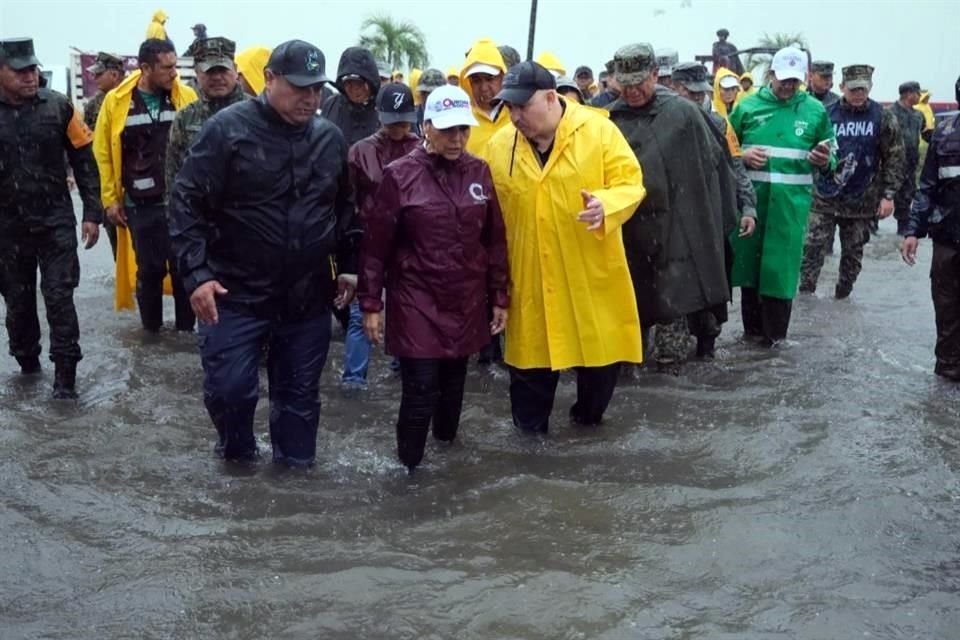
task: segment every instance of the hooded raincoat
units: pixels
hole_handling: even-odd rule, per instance
[[[743,90],[741,95],[744,97],[749,96],[755,94],[758,90],[756,83],[751,72],[747,71],[740,75],[739,78],[742,88],[742,81],[745,79],[749,79],[751,83],[751,87],[747,90]]]
[[[270,56],[271,50],[265,47],[259,46],[255,46],[238,53],[235,58],[237,70],[254,91],[256,96],[260,95],[265,87],[265,79],[264,72]]]
[[[358,293],[363,312],[380,312],[383,308],[381,295],[385,284],[387,292],[386,351],[401,358],[462,358],[475,353],[490,342],[488,306],[507,307],[507,254],[502,216],[488,166],[483,161],[466,153],[454,161],[428,154],[421,144],[411,153],[387,166],[373,206],[365,212],[365,230],[362,246]]]
[[[125,202],[121,171],[122,163],[122,149],[121,138],[131,105],[133,93],[136,89],[142,72],[138,70],[133,72],[116,88],[106,95],[95,127],[93,149],[100,175],[101,197],[104,208]],[[115,310],[134,309],[134,295],[136,288],[136,262],[131,235],[126,227],[117,227],[117,248],[115,282]],[[171,92],[171,101],[178,111],[197,100],[197,94],[187,85],[175,79]],[[171,290],[165,284],[165,292]]]
[[[343,53],[339,61],[336,85],[340,93],[329,97],[322,105],[322,116],[339,127],[349,146],[375,133],[381,126],[376,106],[376,99],[380,86],[380,76],[374,56],[368,49],[361,47],[348,47]],[[357,75],[370,86],[370,97],[366,104],[360,105],[351,102],[345,92],[343,83],[345,78],[351,75]]]
[[[725,68],[720,68],[717,72],[713,84],[713,98],[712,96],[713,111],[725,118],[729,118],[729,113],[722,99],[721,93],[720,82],[724,77],[731,76],[737,79],[739,87],[739,81],[740,77],[735,73],[729,69]],[[742,90],[739,90],[734,101],[734,106],[739,103],[743,96]]]
[[[483,39],[476,42],[471,49],[460,72],[460,85],[471,99],[473,113],[478,122],[478,126],[473,127],[466,147],[467,151],[473,155],[486,159],[487,144],[496,132],[510,124],[510,116],[506,109],[499,110],[495,119],[491,117],[491,113],[477,106],[474,100],[472,84],[466,73],[474,64],[485,64],[500,69],[502,74],[506,74],[506,69],[502,56],[493,41],[487,39]]]
[[[655,97],[644,107],[632,108],[621,99],[610,105],[610,118],[623,134],[644,170],[644,184],[647,194],[634,216],[624,226],[624,239],[641,318],[645,324],[663,323],[728,302],[729,292],[725,262],[725,236],[731,232],[737,220],[736,184],[726,151],[700,107],[659,86]]]
[[[487,155],[506,224],[510,260],[512,305],[506,339],[505,361],[516,368],[546,368],[558,370],[574,367],[598,367],[620,362],[642,362],[642,348],[638,312],[623,243],[622,227],[645,196],[642,171],[631,148],[615,125],[593,111],[567,101],[550,157],[542,168],[531,143],[509,123],[490,140]],[[591,233],[576,215],[585,208],[580,190],[586,190],[604,204],[605,226]]]
[[[780,101],[769,87],[765,87],[741,101],[731,116],[730,121],[744,149],[760,145],[770,157],[765,168],[748,171],[757,197],[757,228],[751,237],[733,239],[735,256],[732,280],[734,286],[757,288],[761,296],[789,300],[796,296],[807,223],[812,196],[814,166],[807,161],[807,155],[820,141],[829,140],[835,144],[833,127],[823,105],[813,95],[798,91],[790,100]],[[827,170],[832,171],[836,161],[833,157]]]
[[[162,10],[157,10],[154,14],[146,32],[146,39],[152,39],[167,40],[167,34],[165,28],[165,23],[168,17],[166,13]]]
[[[929,103],[930,93],[925,91],[921,93],[918,104],[912,107],[923,116],[924,122],[923,130],[924,138],[927,139],[936,127],[935,116],[933,110]]]
[[[548,70],[560,76],[566,76],[566,70],[564,66],[557,56],[550,52],[543,52],[537,57],[536,62]]]
[[[424,72],[420,69],[415,68],[410,71],[408,83],[412,93],[415,105],[419,106],[421,104],[420,99],[420,93],[417,89],[421,77]]]

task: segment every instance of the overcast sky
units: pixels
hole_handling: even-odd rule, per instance
[[[641,41],[678,50],[682,61],[709,52],[718,27],[729,28],[732,42],[742,49],[751,46],[765,32],[801,32],[807,37],[814,57],[834,60],[838,66],[864,62],[876,66],[874,97],[883,101],[895,98],[896,88],[903,80],[917,80],[932,91],[934,101],[953,101],[953,85],[960,72],[960,0],[764,0],[540,0],[535,53],[550,49],[572,71],[579,64],[589,64],[596,72],[619,45]],[[371,13],[382,12],[417,23],[426,35],[432,65],[442,69],[462,62],[464,52],[475,39],[488,36],[500,44],[511,44],[525,55],[529,15],[529,1],[391,0],[308,1],[304,0],[168,0],[164,2],[137,0],[0,0],[0,37],[33,36],[40,59],[48,65],[67,65],[69,47],[135,54],[154,10],[161,8],[169,14],[168,33],[181,51],[192,41],[191,24],[205,22],[210,36],[222,35],[236,40],[241,49],[258,43],[270,47],[294,37],[310,41],[323,49],[333,73],[341,50],[356,43],[360,22]]]

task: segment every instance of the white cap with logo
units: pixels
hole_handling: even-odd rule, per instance
[[[806,78],[808,61],[806,53],[799,49],[794,47],[786,47],[776,52],[774,56],[770,67],[778,81],[782,81],[790,79],[795,79],[803,82]]]
[[[424,111],[424,121],[432,123],[434,127],[441,130],[460,126],[477,126],[478,123],[472,112],[469,96],[463,89],[452,85],[446,85],[433,90],[427,99]]]

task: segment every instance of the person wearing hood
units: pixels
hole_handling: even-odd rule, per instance
[[[227,38],[215,37],[200,41],[194,52],[194,65],[200,90],[199,99],[176,113],[170,129],[165,158],[165,180],[168,196],[194,139],[206,122],[220,110],[248,98],[239,84],[234,58],[236,49],[235,43]]]
[[[466,141],[477,122],[472,113],[469,96],[460,88],[447,86],[436,89],[427,99],[424,143],[386,167],[374,203],[366,212],[358,293],[367,336],[376,343],[383,342],[382,295],[386,287],[386,349],[400,359],[402,392],[396,428],[398,456],[411,473],[421,462],[430,426],[435,439],[446,443],[455,439],[459,427],[468,357],[505,329],[509,302],[507,252],[504,226],[496,190],[487,163],[466,152]],[[488,321],[487,306],[494,308],[492,321]]]
[[[713,111],[722,117],[728,119],[733,110],[734,105],[739,101],[741,88],[740,85],[739,76],[730,70],[722,67],[715,75],[713,85],[713,94],[712,101]]]
[[[422,137],[424,113],[426,100],[433,91],[439,88],[448,85],[443,72],[437,69],[427,69],[421,76],[418,84],[414,89],[419,96],[419,100],[417,108],[417,121],[413,132],[418,136]]]
[[[193,90],[178,79],[176,68],[177,56],[172,43],[167,40],[148,39],[142,44],[138,54],[139,68],[105,97],[94,134],[94,151],[100,175],[102,201],[106,214],[117,227],[118,232],[115,289],[115,308],[132,310],[134,290],[143,327],[147,332],[158,333],[163,323],[163,297],[165,276],[170,272],[176,310],[176,328],[193,331],[194,320],[187,296],[172,260],[166,213],[165,155],[170,128],[176,113],[198,98]]]
[[[605,68],[607,75],[606,86],[604,90],[599,93],[590,101],[590,105],[594,107],[603,108],[617,100],[620,96],[620,87],[613,72],[613,59],[606,63]]]
[[[348,156],[348,164],[357,207],[361,220],[365,220],[374,214],[374,198],[383,178],[383,170],[387,165],[411,152],[419,143],[420,139],[410,131],[416,126],[417,111],[410,88],[400,83],[389,83],[381,87],[377,99],[377,108],[382,126],[375,134],[358,142],[351,147]],[[358,391],[366,389],[371,344],[364,332],[363,316],[356,301],[350,305],[344,350],[344,367],[341,379],[341,387],[348,392]]]
[[[347,146],[338,127],[316,115],[326,78],[322,51],[307,42],[296,40],[279,44],[271,54],[266,73],[266,89],[258,99],[245,100],[213,115],[197,136],[173,187],[170,202],[170,227],[179,269],[200,323],[198,344],[204,373],[203,400],[217,433],[216,451],[226,459],[248,462],[259,459],[254,424],[259,396],[259,363],[264,343],[268,349],[269,421],[274,463],[297,467],[314,464],[319,418],[319,382],[326,360],[331,330],[330,305],[346,306],[354,295],[360,233],[347,168]],[[335,254],[339,275],[331,272],[331,259]]]
[[[798,88],[806,75],[807,55],[799,49],[788,47],[776,52],[771,65],[771,84],[739,102],[730,117],[730,122],[742,146],[744,163],[747,167],[757,196],[757,229],[750,237],[734,238],[733,285],[741,287],[741,312],[746,337],[773,347],[787,337],[793,299],[796,295],[814,179],[813,173],[832,173],[836,160],[832,152],[836,144],[832,123],[820,101]]]
[[[153,15],[150,23],[146,32],[145,39],[149,40],[153,39],[162,40],[167,40],[168,38],[167,33],[165,28],[165,24],[168,18],[167,14],[162,10],[157,10]]]
[[[546,51],[543,52],[537,57],[536,62],[545,68],[556,78],[566,76],[566,69],[562,62],[558,59],[556,55],[550,52]]]
[[[743,97],[744,96],[753,95],[757,90],[754,85],[755,85],[752,73],[748,71],[741,74],[739,79]]]
[[[260,46],[254,46],[238,53],[235,58],[236,66],[238,73],[238,82],[248,96],[257,97],[262,93],[265,85],[264,72],[271,53],[270,49]]]
[[[375,133],[380,127],[380,121],[376,106],[376,98],[380,85],[380,75],[375,58],[368,49],[361,47],[349,47],[343,53],[339,61],[336,84],[339,94],[331,96],[322,104],[322,116],[337,125],[343,134],[349,146]]]
[[[936,126],[935,117],[933,110],[929,103],[930,97],[930,92],[921,90],[920,96],[918,102],[913,108],[923,116],[924,122],[924,126],[920,136],[927,142],[930,142]]]
[[[832,91],[834,84],[833,78],[835,65],[829,61],[819,60],[812,62],[810,72],[808,75],[808,86],[807,91],[821,102],[826,108],[840,100],[840,95]]]
[[[447,80],[447,84],[454,86],[460,86],[460,70],[455,66],[449,67],[446,73]]]
[[[704,111],[658,83],[658,66],[652,45],[639,43],[620,48],[614,57],[616,78],[623,88],[621,98],[609,106],[611,121],[620,129],[644,170],[646,197],[624,228],[624,240],[641,321],[645,329],[654,328],[654,357],[658,370],[678,375],[688,357],[690,334],[696,335],[700,357],[712,357],[715,341],[726,318],[726,305],[731,295],[727,277],[725,240],[737,224],[736,185],[724,142],[710,124]]]
[[[413,96],[415,105],[420,105],[420,99],[417,91],[416,90],[423,72],[421,69],[415,68],[410,71],[409,82],[409,88],[411,89]]]
[[[460,86],[471,96],[472,110],[479,124],[471,130],[466,150],[471,154],[485,159],[487,143],[496,132],[509,124],[509,116],[501,110],[495,110],[491,102],[500,90],[507,70],[500,52],[491,40],[483,39],[476,42],[471,48],[460,73]]]
[[[621,362],[639,363],[643,359],[640,323],[623,243],[622,227],[645,196],[643,173],[625,138],[608,118],[557,95],[554,75],[536,62],[524,62],[511,69],[496,100],[502,102],[512,122],[491,138],[487,155],[504,216],[510,260],[512,305],[504,359],[509,368],[511,409],[514,425],[524,432],[547,432],[561,369],[577,370],[577,399],[569,414],[575,425],[592,426],[600,424],[613,395]]]

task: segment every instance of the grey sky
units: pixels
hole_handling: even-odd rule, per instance
[[[955,0],[852,0],[844,1],[724,0],[540,0],[535,54],[547,49],[555,53],[571,72],[579,64],[589,64],[596,71],[618,46],[639,40],[679,50],[681,61],[709,51],[717,27],[728,27],[733,43],[746,49],[764,32],[803,32],[815,57],[833,60],[839,65],[868,62],[876,67],[874,98],[884,100],[894,99],[898,83],[913,78],[932,91],[934,101],[953,101],[953,84],[960,72],[960,41],[955,26],[960,23],[960,3]],[[256,44],[271,46],[290,38],[302,38],[321,46],[333,70],[342,49],[356,43],[359,25],[364,16],[380,10],[417,23],[427,35],[432,65],[443,69],[462,62],[463,54],[473,40],[484,36],[513,46],[525,54],[529,2],[438,0],[391,1],[361,0],[322,2],[299,0],[166,0],[89,1],[85,0],[0,0],[0,37],[34,36],[41,60],[50,66],[67,64],[69,47],[135,54],[154,10],[162,8],[169,14],[168,33],[181,51],[192,41],[191,24],[205,22],[211,36],[222,35],[236,40],[241,48]]]

